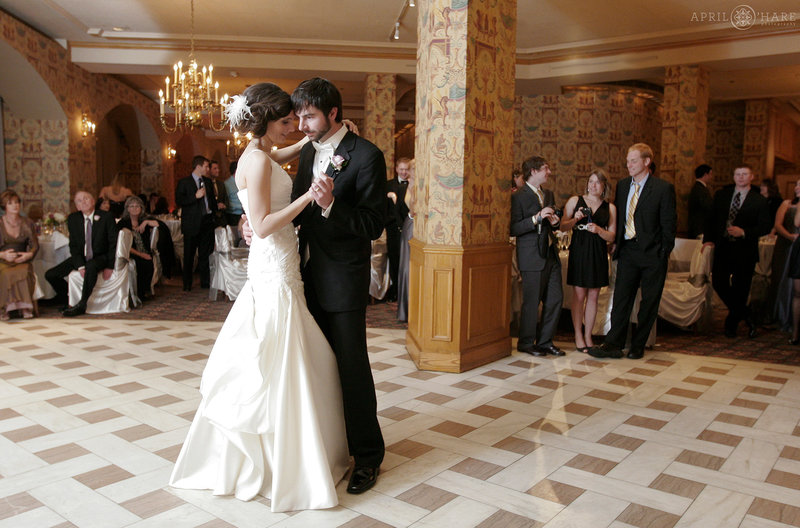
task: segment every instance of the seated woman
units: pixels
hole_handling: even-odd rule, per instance
[[[35,286],[35,276],[31,262],[39,248],[34,224],[30,219],[20,216],[21,200],[15,191],[7,190],[0,194],[0,206],[5,210],[5,214],[0,220],[0,320],[8,321],[13,310],[21,310],[24,318],[33,318],[33,294]]]
[[[158,222],[144,214],[144,204],[138,196],[129,196],[125,202],[125,209],[118,225],[119,229],[127,228],[133,232],[133,243],[130,251],[130,255],[136,263],[137,287],[137,295],[143,300],[150,295],[151,289],[150,287],[154,271],[151,247],[151,237],[154,229],[158,229]]]

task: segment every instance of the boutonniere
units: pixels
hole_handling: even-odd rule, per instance
[[[98,215],[94,215],[94,221],[98,221],[100,220],[100,216]]]
[[[331,164],[333,168],[336,172],[340,172],[347,164],[348,160],[346,160],[343,156],[336,154],[331,159]]]

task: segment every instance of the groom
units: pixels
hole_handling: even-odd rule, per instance
[[[371,241],[379,237],[384,229],[386,210],[386,171],[383,153],[374,145],[343,127],[341,94],[332,83],[322,78],[313,78],[301,83],[292,94],[292,102],[299,121],[299,128],[311,141],[301,149],[297,175],[293,183],[292,201],[310,189],[315,200],[294,220],[300,227],[300,249],[303,260],[302,273],[308,307],[330,344],[336,356],[342,389],[348,445],[355,464],[347,489],[350,494],[363,493],[375,484],[384,454],[384,443],[376,413],[377,405],[374,384],[368,357],[366,338],[366,310],[370,278]]]

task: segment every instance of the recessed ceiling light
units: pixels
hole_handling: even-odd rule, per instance
[[[111,29],[116,32],[120,32],[129,30],[130,28],[126,26],[116,26]]]
[[[233,70],[229,73],[231,77],[237,78],[239,75],[240,74],[236,71],[233,71]]]

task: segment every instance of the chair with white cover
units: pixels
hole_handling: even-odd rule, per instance
[[[150,247],[153,265],[153,274],[150,287],[151,296],[155,294],[154,286],[155,286],[163,275],[162,263],[160,253],[158,249],[159,233],[159,228],[151,228]]]
[[[668,272],[659,308],[658,316],[680,327],[686,328],[696,323],[701,327],[707,327],[711,322],[713,289],[711,286],[710,279],[713,248],[709,247],[704,248],[699,240],[691,239],[676,239],[676,245],[675,250],[671,256],[670,269],[675,270]]]
[[[130,230],[123,229],[118,233],[113,270],[107,281],[100,272],[95,287],[87,302],[86,313],[93,314],[101,314],[125,312],[129,312],[131,307],[139,306],[141,302],[137,296],[135,262],[129,256],[134,236]],[[80,301],[83,284],[83,276],[76,270],[70,273],[68,277],[69,299],[70,306],[74,306]]]
[[[380,300],[383,299],[390,285],[390,276],[388,270],[388,257],[386,239],[386,231],[384,230],[379,238],[372,242],[371,264],[369,293],[372,298]]]
[[[230,226],[215,228],[215,251],[209,256],[210,272],[210,279],[209,296],[210,300],[216,300],[218,292],[223,291],[231,302],[236,299],[247,279],[247,268],[249,248],[234,248],[233,243],[233,234]]]

